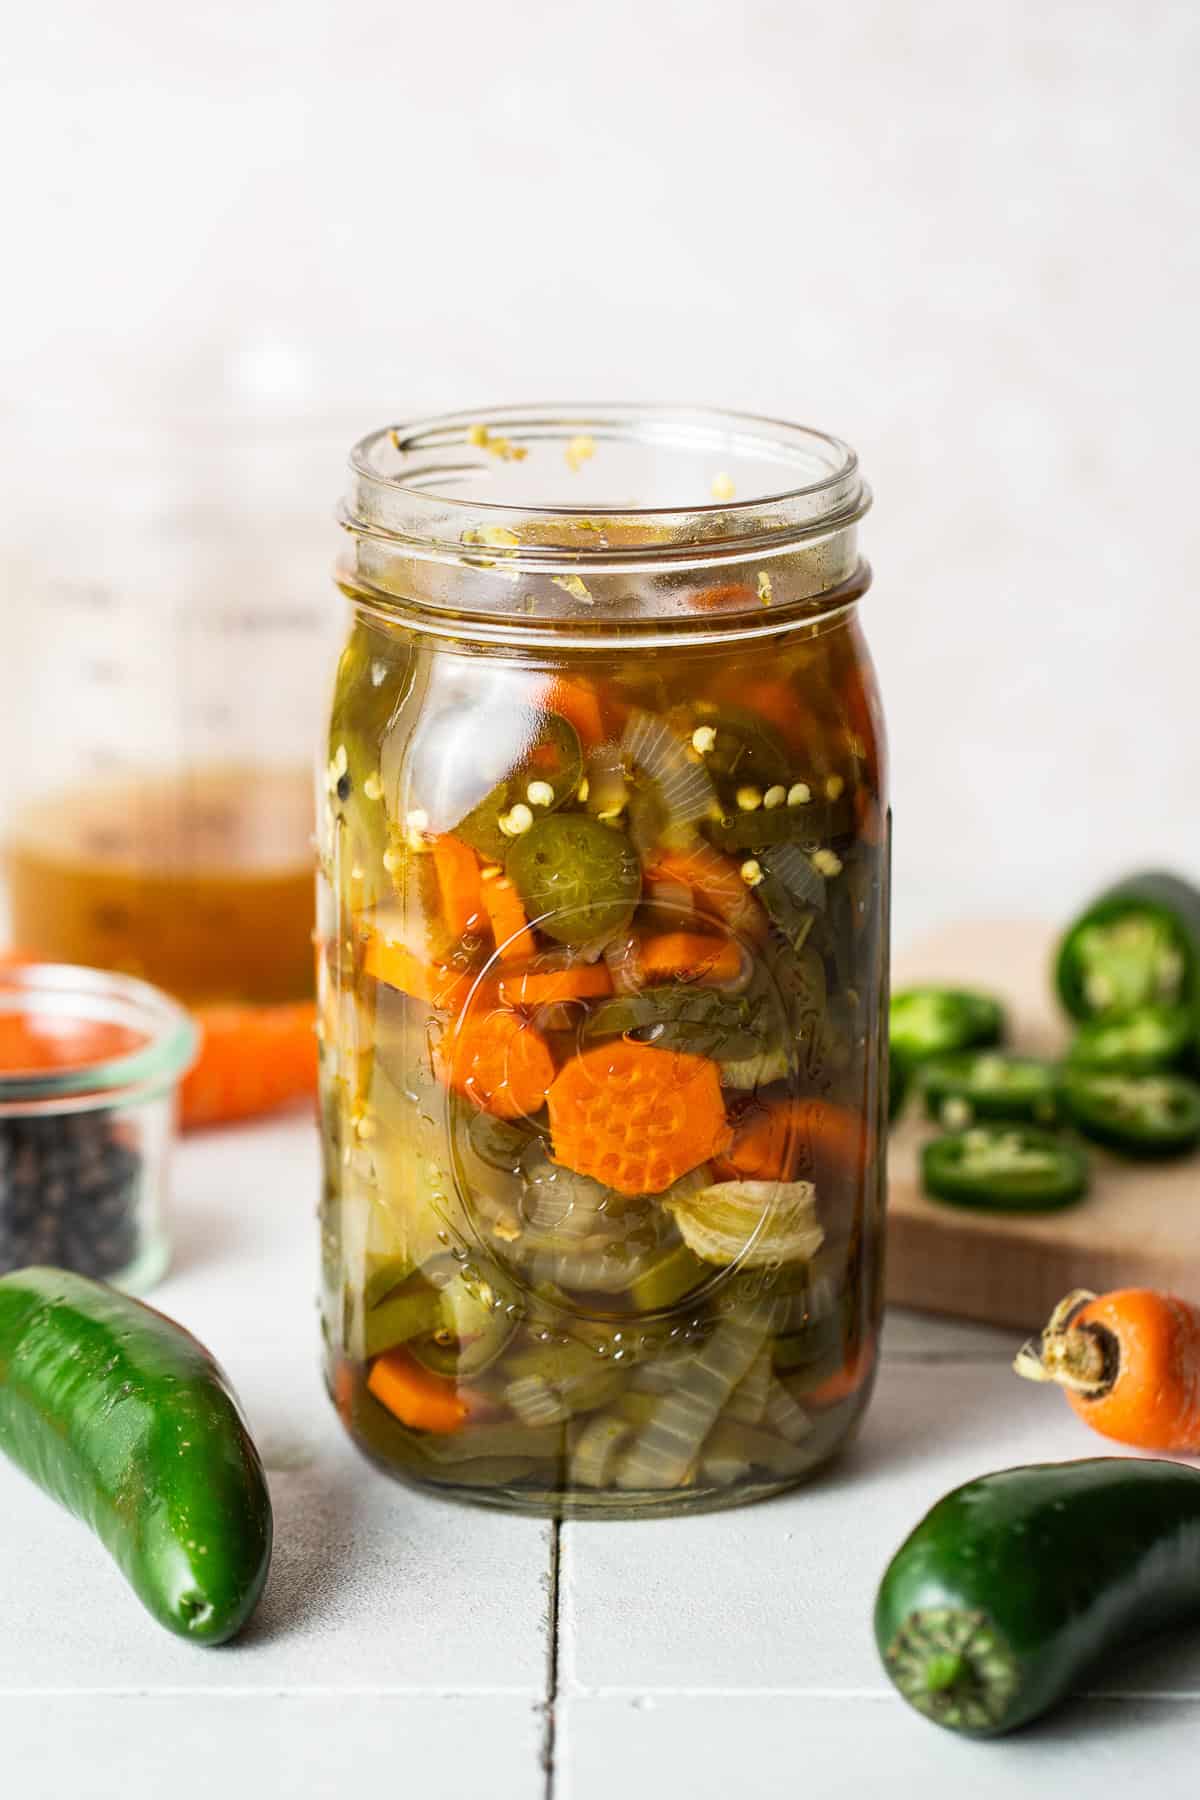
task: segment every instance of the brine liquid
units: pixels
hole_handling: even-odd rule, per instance
[[[192,1004],[220,1002],[273,1003],[303,998],[312,990],[312,779],[306,770],[264,771],[230,767],[81,788],[41,800],[20,817],[8,840],[6,860],[14,943],[55,959],[127,972],[149,979]]]

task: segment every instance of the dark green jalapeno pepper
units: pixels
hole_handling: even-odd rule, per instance
[[[1128,878],[1099,895],[1072,924],[1061,942],[1056,961],[1056,983],[1063,1006],[1072,1017],[1082,1020],[1106,1014],[1120,1015],[1146,1005],[1192,1005],[1200,995],[1200,892],[1192,883],[1165,872],[1148,872]]]
[[[251,1615],[265,1583],[272,1544],[272,1513],[263,1470],[230,1387],[208,1352],[184,1329],[139,1302],[82,1277],[55,1269],[25,1268],[0,1278],[0,1448],[46,1491],[95,1531],[148,1611],[168,1630],[199,1643],[216,1644],[233,1636]]]
[[[966,1736],[991,1737],[1024,1725],[1104,1671],[1111,1659],[1157,1632],[1200,1620],[1200,1471],[1168,1461],[1102,1458],[1005,1470],[970,1482],[939,1500],[896,1553],[879,1588],[873,1625],[886,1672],[903,1697],[927,1719]]]

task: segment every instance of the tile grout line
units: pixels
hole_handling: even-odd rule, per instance
[[[548,1580],[548,1630],[545,1696],[543,1705],[544,1721],[541,1761],[544,1776],[543,1800],[555,1800],[556,1784],[556,1758],[558,1723],[557,1713],[560,1683],[560,1630],[561,1546],[562,1525],[559,1519],[551,1521],[549,1545],[550,1549]]]

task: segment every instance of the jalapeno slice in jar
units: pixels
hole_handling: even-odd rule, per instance
[[[546,713],[531,732],[532,744],[516,769],[488,793],[454,828],[454,834],[491,861],[503,862],[528,817],[535,819],[564,805],[577,793],[584,769],[580,740],[574,727],[557,713]]]
[[[1180,1062],[1186,1055],[1192,1041],[1193,1023],[1184,1007],[1143,1006],[1118,1017],[1105,1016],[1081,1024],[1068,1054],[1069,1066],[1132,1075],[1152,1073]]]
[[[890,1006],[890,1049],[911,1064],[938,1055],[975,1048],[984,1048],[1000,1043],[1005,1035],[1005,1020],[1001,1004],[989,995],[972,990],[927,985],[912,987],[893,994]]]
[[[1007,1212],[1053,1210],[1081,1199],[1088,1185],[1088,1166],[1084,1151],[1043,1128],[1006,1124],[979,1125],[935,1139],[923,1148],[921,1163],[923,1184],[930,1197],[955,1205],[987,1211]]]
[[[950,1130],[962,1129],[977,1119],[1050,1124],[1058,1113],[1058,1076],[1054,1065],[1041,1059],[989,1050],[980,1052],[963,1052],[931,1059],[920,1066],[919,1080],[928,1115]]]
[[[1062,1093],[1066,1110],[1080,1132],[1099,1143],[1131,1158],[1152,1159],[1182,1154],[1200,1143],[1200,1085],[1185,1077],[1165,1072],[1131,1075],[1073,1068],[1063,1076]]]
[[[512,844],[507,857],[507,872],[516,887],[530,920],[544,934],[566,944],[581,945],[610,937],[629,924],[641,893],[641,863],[632,845],[622,832],[587,816],[562,814],[538,819]]]

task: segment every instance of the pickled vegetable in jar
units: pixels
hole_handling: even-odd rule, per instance
[[[341,585],[350,604],[321,782],[318,966],[324,1136],[323,1316],[328,1382],[346,1426],[368,1456],[399,1477],[458,1498],[539,1514],[635,1516],[728,1506],[796,1485],[838,1452],[867,1405],[879,1325],[885,1141],[889,820],[881,711],[855,609],[869,582],[856,540],[867,497],[852,451],[821,433],[738,416],[611,407],[563,418],[546,408],[446,418],[375,434],[353,452]]]

